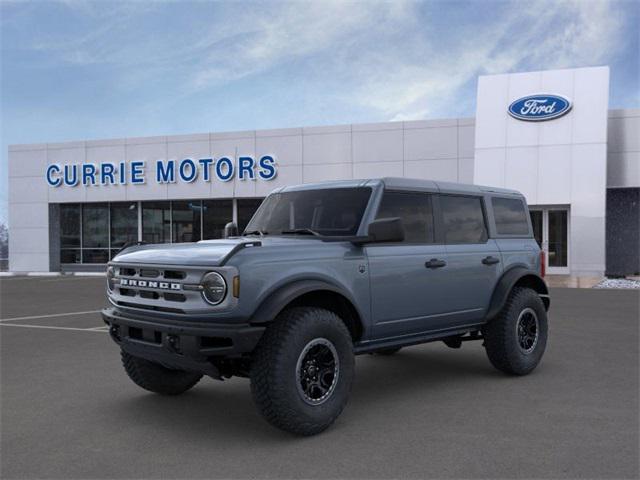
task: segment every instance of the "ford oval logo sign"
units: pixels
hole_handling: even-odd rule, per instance
[[[571,110],[572,104],[568,98],[562,96],[549,94],[537,94],[523,97],[516,100],[509,105],[508,111],[511,116],[517,119],[527,121],[542,121],[554,119],[563,116]]]

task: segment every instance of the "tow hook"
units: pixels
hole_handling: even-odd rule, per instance
[[[109,332],[110,336],[115,340],[113,341],[119,342],[121,341],[120,330],[118,325],[111,325],[109,329]]]
[[[167,343],[169,350],[175,353],[181,353],[180,350],[180,344],[179,337],[175,335],[167,335]]]

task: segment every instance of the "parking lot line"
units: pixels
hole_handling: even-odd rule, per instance
[[[58,317],[68,316],[75,315],[80,315],[94,313],[98,313],[102,310],[95,310],[93,311],[89,311],[75,312],[54,314],[42,315],[30,316],[16,317],[10,318],[0,319],[0,322],[17,321],[40,319]]]
[[[6,323],[0,323],[0,326],[5,327],[16,327],[29,328],[46,329],[63,330],[78,331],[93,332],[106,333],[108,330],[99,330],[92,328],[85,328],[63,327],[50,326],[36,325],[18,324]]]

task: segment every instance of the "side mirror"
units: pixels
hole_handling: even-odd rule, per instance
[[[235,237],[239,236],[238,235],[238,228],[237,226],[234,222],[230,222],[225,225],[224,230],[224,238]]]
[[[368,231],[368,243],[402,242],[405,238],[404,227],[401,219],[397,217],[392,218],[386,218],[375,220],[369,224]]]

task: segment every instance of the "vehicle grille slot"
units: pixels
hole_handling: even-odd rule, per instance
[[[147,310],[162,312],[172,313],[179,314],[185,314],[184,310],[181,309],[165,307],[142,304],[131,303],[129,302],[118,301],[115,303],[119,306]]]
[[[141,269],[140,271],[140,275],[141,277],[150,278],[155,278],[160,276],[160,272],[159,270],[151,269]]]
[[[121,295],[125,296],[129,296],[132,297],[136,296],[136,291],[132,289],[120,288],[119,290]]]
[[[135,268],[125,267],[121,267],[120,270],[119,274],[123,276],[135,276],[136,274],[136,270]]]
[[[179,293],[175,293],[165,292],[163,295],[165,300],[169,301],[178,302],[182,302],[186,301],[186,298],[184,294]]]
[[[206,348],[215,348],[230,347],[234,344],[231,338],[221,337],[201,337],[201,347]]]
[[[153,291],[141,290],[139,293],[141,298],[150,299],[157,299],[160,297],[159,296],[158,292]]]
[[[164,273],[164,278],[167,279],[173,279],[180,280],[186,278],[186,273],[182,271],[169,270],[165,270]]]

